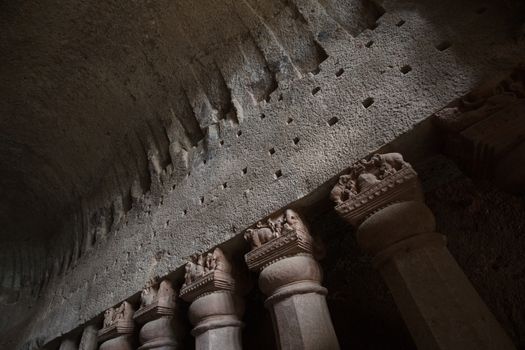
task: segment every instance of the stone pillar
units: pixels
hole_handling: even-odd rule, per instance
[[[243,324],[241,320],[244,310],[244,304],[242,300],[236,293],[236,284],[232,274],[232,267],[219,247],[212,252],[205,255],[198,255],[193,257],[193,261],[186,264],[185,282],[180,292],[180,296],[186,301],[191,303],[189,310],[190,321],[194,327],[192,333],[196,339],[196,350],[203,350],[242,349],[242,339],[241,332]]]
[[[97,350],[97,329],[95,325],[87,325],[84,329],[82,335],[80,343],[79,350]]]
[[[330,195],[337,204],[336,210],[343,218],[357,228],[357,241],[363,249],[374,256],[374,264],[378,268],[392,293],[395,301],[419,349],[445,349],[449,350],[484,349],[515,349],[511,341],[471,284],[446,247],[444,237],[436,232],[434,215],[424,203],[417,175],[410,165],[404,161],[399,153],[375,155],[369,161],[363,160],[351,167],[348,174],[342,176]]]
[[[136,322],[142,326],[139,335],[141,346],[137,349],[142,350],[152,349],[173,350],[177,349],[180,342],[180,337],[176,335],[181,333],[183,326],[176,316],[176,310],[175,306],[176,294],[170,281],[166,279],[160,282],[156,279],[148,281],[146,286],[141,295],[141,307],[135,313],[133,317]]]
[[[123,301],[118,308],[111,308],[107,310],[104,315],[104,321],[103,328],[97,332],[98,341],[100,344],[99,350],[134,350],[136,345],[134,333],[135,329],[133,318],[134,309],[130,303],[126,301]]]
[[[77,350],[78,348],[77,343],[74,339],[70,338],[64,338],[61,342],[59,349],[60,350]]]
[[[246,230],[245,237],[251,244],[251,251],[244,256],[250,270],[260,272],[259,281],[260,290],[268,297],[264,304],[271,312],[276,337],[280,349],[284,350],[301,349],[308,350],[321,349],[326,350],[339,349],[337,338],[331,320],[325,298],[327,290],[321,286],[322,270],[312,255],[312,238],[300,217],[293,210],[287,210],[277,217],[268,219],[266,223],[258,223],[254,229]]]

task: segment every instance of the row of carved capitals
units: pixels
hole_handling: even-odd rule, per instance
[[[388,153],[374,156],[356,163],[341,177],[331,192],[331,199],[336,203],[336,211],[351,223],[357,225],[373,213],[395,202],[421,200],[422,196],[416,173],[399,153]],[[298,213],[291,209],[257,223],[253,228],[245,230],[244,237],[250,246],[250,251],[245,254],[245,262],[250,270],[259,272],[283,259],[298,256],[312,257],[313,247],[313,239],[305,223]],[[104,316],[104,327],[98,333],[100,342],[116,336],[133,332],[133,323],[144,324],[164,316],[173,316],[175,312],[177,294],[170,280],[153,279],[148,281],[141,294],[141,304],[136,312],[128,301],[117,307],[108,309]],[[185,266],[184,282],[178,295],[187,302],[193,302],[197,299],[215,292],[238,293],[238,279],[230,260],[220,248],[214,248],[211,252],[193,255]]]

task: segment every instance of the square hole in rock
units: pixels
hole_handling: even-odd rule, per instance
[[[331,126],[335,125],[339,120],[337,117],[334,117],[330,118],[327,122],[328,125]]]
[[[277,179],[281,177],[282,176],[282,172],[280,169],[278,170],[274,173],[274,178]]]
[[[275,154],[276,150],[275,152],[275,148],[271,148],[270,150],[269,148],[269,154],[271,155]]]
[[[300,140],[299,137],[295,137],[293,140],[294,145],[297,145],[298,144]]]
[[[336,77],[340,77],[344,72],[344,69],[342,68],[340,68],[335,74]]]
[[[370,97],[366,98],[366,99],[362,101],[362,105],[366,108],[368,108],[374,103],[374,99],[371,97]]]
[[[400,70],[403,74],[406,74],[412,70],[412,69],[409,65],[405,65],[401,67]]]
[[[289,124],[293,122],[293,118],[291,118],[289,117],[286,122],[286,124]]]
[[[371,40],[369,41],[364,45],[368,48],[370,48],[374,43],[375,42]]]
[[[247,167],[246,167],[242,169],[242,173],[243,175],[247,174]]]

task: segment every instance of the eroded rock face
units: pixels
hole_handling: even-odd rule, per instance
[[[0,321],[0,333],[43,344],[138,291],[151,275],[164,275],[197,250],[205,250],[237,234],[261,218],[312,191],[347,165],[349,159],[357,159],[385,144],[468,91],[486,76],[508,70],[522,54],[522,44],[515,36],[519,11],[495,1],[482,8],[475,1],[405,4],[389,1],[378,3],[357,0],[296,2],[274,1],[186,1],[87,3],[76,1],[61,5],[50,0],[37,4],[3,3],[0,7],[1,46],[0,165],[4,171],[0,183],[0,240],[1,311],[14,317]],[[115,280],[122,281],[108,294],[106,289]],[[1,337],[12,349],[17,340]]]

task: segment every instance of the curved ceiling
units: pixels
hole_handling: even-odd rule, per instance
[[[46,0],[42,2],[5,1],[0,4],[0,27],[3,37],[0,43],[0,95],[0,168],[4,170],[0,182],[0,241],[4,242],[0,254],[4,276],[25,275],[17,280],[31,279],[29,285],[38,286],[55,271],[67,268],[100,235],[109,232],[137,198],[149,190],[153,176],[159,176],[168,168],[184,172],[188,164],[187,152],[196,147],[205,151],[209,139],[218,138],[225,124],[237,124],[251,109],[267,100],[280,83],[317,71],[326,54],[295,4],[286,0],[200,1],[130,1],[98,2]],[[370,26],[383,14],[382,7],[369,0],[322,1],[315,4],[354,36]],[[0,282],[10,301],[20,285],[15,278],[6,277]],[[33,253],[23,247],[35,245],[42,254]],[[28,251],[26,259],[20,258],[21,251]]]

